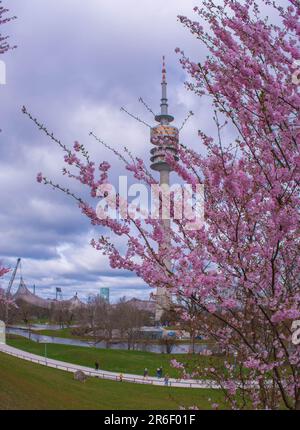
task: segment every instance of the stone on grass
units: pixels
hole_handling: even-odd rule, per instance
[[[79,370],[74,373],[74,379],[81,382],[85,382],[85,381],[87,378],[87,376],[83,371]]]

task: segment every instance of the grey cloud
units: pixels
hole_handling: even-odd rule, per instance
[[[108,2],[104,0],[88,0],[84,2],[77,0],[9,0],[9,8],[19,19],[6,26],[12,42],[18,44],[18,49],[5,55],[8,82],[6,86],[1,86],[0,117],[2,132],[0,136],[0,258],[8,265],[13,266],[17,257],[22,256],[24,277],[28,285],[36,284],[42,296],[53,294],[55,286],[62,285],[67,296],[78,290],[83,296],[97,291],[101,285],[110,286],[114,300],[121,295],[147,297],[151,289],[130,273],[110,269],[107,260],[89,246],[89,240],[100,233],[92,230],[88,219],[84,218],[72,200],[61,194],[36,183],[36,174],[39,170],[59,183],[68,183],[61,177],[62,153],[44,135],[35,128],[21,112],[23,104],[69,146],[76,139],[87,144],[90,151],[99,162],[106,158],[113,163],[113,181],[123,170],[118,160],[87,136],[91,128],[103,139],[119,150],[126,145],[133,152],[147,160],[150,148],[149,131],[119,111],[122,105],[150,122],[154,120],[137,101],[140,95],[157,111],[160,101],[161,55],[167,55],[170,108],[180,123],[191,108],[197,113],[181,135],[198,148],[197,129],[203,126],[212,132],[213,126],[207,123],[207,104],[188,93],[183,86],[185,75],[174,52],[175,46],[183,47],[188,54],[203,58],[204,54],[195,38],[177,22],[176,16],[181,13],[193,16],[192,8],[196,2],[191,0],[166,0],[162,2],[150,0],[125,0],[121,2]],[[81,193],[81,187],[73,184],[74,191]],[[7,285],[9,274],[0,283]]]

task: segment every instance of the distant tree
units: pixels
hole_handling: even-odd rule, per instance
[[[11,298],[7,297],[7,294],[5,290],[1,288],[0,289],[0,320],[6,321],[6,307],[8,306],[12,306],[13,304],[13,302]]]
[[[74,319],[74,313],[73,311],[68,304],[63,301],[58,301],[54,303],[53,303],[51,307],[50,317],[52,322],[59,324],[61,328],[65,328],[65,326],[69,327],[72,323]]]
[[[17,303],[17,319],[23,323],[29,331],[29,337],[30,339],[31,331],[31,326],[33,318],[34,318],[35,308],[33,305],[22,300],[18,300]]]
[[[202,334],[206,334],[206,329],[204,329],[203,319],[203,315],[206,313],[203,309],[198,303],[197,298],[192,296],[193,297],[182,297],[180,300],[180,310],[178,313],[180,316],[178,324],[179,329],[188,333],[190,337],[191,353],[194,354],[195,352],[195,346],[196,338]]]
[[[164,353],[171,354],[173,349],[177,342],[175,336],[165,335],[159,339],[159,344],[161,345],[163,354]]]
[[[0,320],[6,321],[7,306],[8,308],[9,309],[17,307],[14,301],[11,296],[8,296],[5,290],[1,288],[0,289]],[[4,268],[0,263],[0,277],[9,272],[10,269]]]
[[[112,337],[113,324],[112,309],[111,305],[104,299],[97,295],[94,301],[95,307],[95,321],[94,321],[96,329],[96,333],[98,336],[98,338],[101,338],[107,341],[111,339]]]
[[[134,349],[136,344],[137,340],[141,339],[141,327],[149,324],[151,317],[150,313],[146,311],[138,309],[138,308],[127,302],[124,296],[116,305],[114,309],[114,327],[118,329],[122,338],[125,338],[127,342],[127,346],[128,350]]]
[[[112,319],[112,309],[110,304],[98,295],[96,296],[91,296],[88,298],[87,305],[81,309],[78,313],[78,320],[80,325],[82,329],[92,335],[94,343],[96,343],[104,340],[109,341],[112,337],[113,322]]]
[[[163,326],[173,326],[177,325],[180,321],[181,316],[180,315],[181,308],[177,306],[171,306],[170,308],[165,310],[162,315],[160,321]]]

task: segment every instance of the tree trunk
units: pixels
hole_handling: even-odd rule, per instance
[[[297,393],[295,405],[295,410],[300,410],[300,390],[299,388]]]

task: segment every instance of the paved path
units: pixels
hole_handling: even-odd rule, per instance
[[[0,352],[35,363],[62,370],[74,373],[79,369],[89,376],[118,381],[120,373],[101,370],[96,371],[91,368],[47,358],[18,349],[7,345],[0,344]],[[181,380],[170,378],[168,387],[199,388],[197,389],[211,388],[216,389],[220,388],[216,382],[207,380],[191,380],[189,379]],[[144,378],[138,375],[123,373],[123,381],[151,385],[164,386],[164,380],[159,378],[153,377]]]

